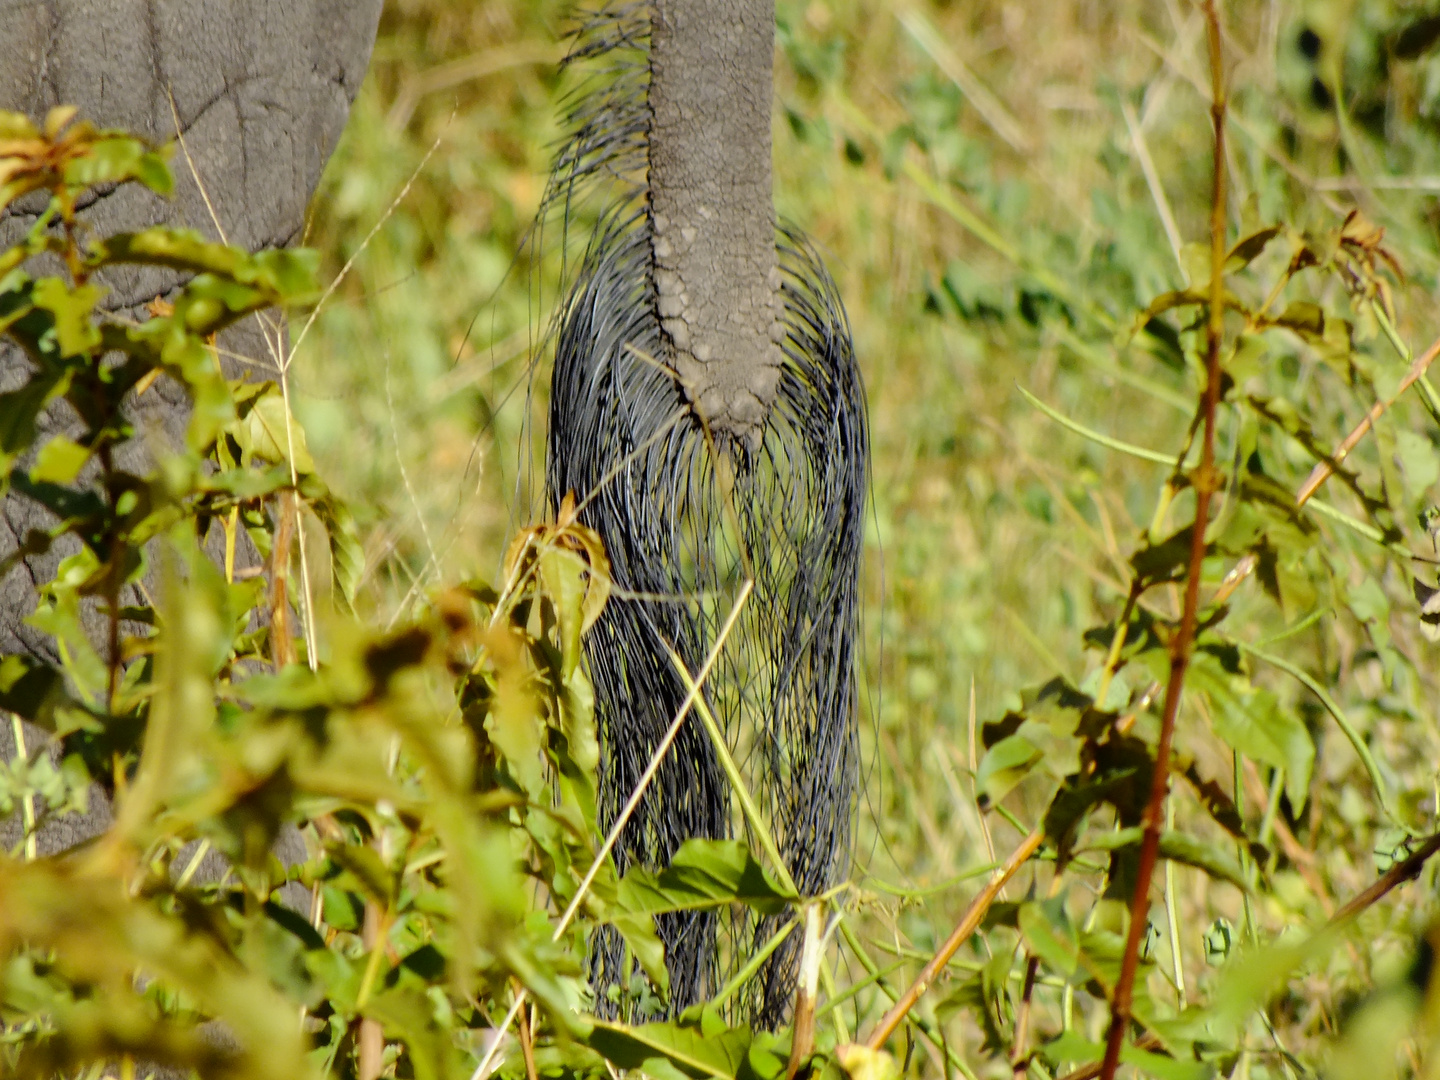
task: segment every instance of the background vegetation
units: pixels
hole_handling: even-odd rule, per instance
[[[1150,752],[1124,760],[1116,729],[1154,746],[1169,648],[1181,619],[1199,447],[1191,426],[1204,385],[1212,196],[1209,57],[1204,14],[1188,2],[903,4],[779,3],[776,202],[821,244],[848,306],[869,396],[874,449],[864,684],[866,773],[854,872],[822,1007],[821,1059],[858,1071],[886,1063],[828,1054],[865,1033],[951,930],[982,876],[1044,821],[1048,856],[1024,867],[889,1045],[909,1072],[1048,1077],[1099,1058],[1122,950]],[[1217,412],[1216,465],[1225,477],[1203,567],[1200,645],[1177,719],[1177,771],[1195,776],[1173,794],[1134,1011],[1160,1052],[1125,1060],[1156,1076],[1428,1073],[1433,872],[1363,908],[1340,936],[1308,936],[1440,829],[1436,654],[1422,608],[1435,584],[1434,514],[1439,402],[1420,384],[1380,417],[1307,510],[1294,501],[1312,468],[1396,388],[1437,332],[1440,19],[1420,3],[1319,1],[1221,5],[1227,110],[1225,249],[1256,236],[1226,268],[1238,311],[1224,325],[1226,400]],[[423,732],[384,702],[385,672],[355,658],[398,641],[379,632],[417,622],[433,636],[401,665],[419,670],[447,716],[449,636],[471,664],[470,622],[513,625],[542,684],[546,732],[574,723],[562,627],[585,619],[576,607],[543,625],[504,584],[526,557],[506,545],[541,514],[535,476],[546,386],[528,367],[560,273],[558,237],[530,238],[555,128],[563,2],[398,0],[387,9],[371,74],[317,201],[307,243],[322,254],[321,281],[354,263],[292,361],[289,390],[314,466],[356,514],[360,542],[316,608],[356,606],[370,636],[326,631],[326,663],[375,678],[307,690],[338,731],[373,704],[424,779],[394,821],[389,762],[368,762],[376,787],[337,794],[312,773],[264,821],[367,806],[320,832],[307,884],[325,880],[324,939],[293,984],[262,968],[328,1024],[317,1064],[359,1069],[365,1017],[388,1032],[387,1069],[464,1073],[505,1011],[512,977],[541,1000],[538,1071],[602,1069],[568,1035],[618,1066],[773,1075],[789,1053],[788,1033],[722,1065],[564,1030],[580,953],[548,942],[589,850],[581,781],[571,848],[504,800],[541,802],[538,776],[513,771],[540,743],[505,745],[482,715],[465,730],[498,771],[474,782],[494,832],[447,817],[472,779],[425,774]],[[385,896],[459,890],[456,877],[413,878],[429,851],[470,852],[479,896],[487,843],[509,843],[542,888],[499,890],[480,915],[437,909],[384,924]],[[236,955],[265,942],[264,917],[233,898]],[[1251,553],[1260,569],[1220,610],[1208,608],[1226,572]],[[584,777],[585,755],[554,739],[543,744],[556,775]],[[302,698],[250,696],[277,715],[298,714]],[[453,602],[467,613],[448,623],[445,586],[483,580]],[[411,1013],[365,1007],[381,982]],[[531,597],[564,609],[554,570]],[[68,1063],[145,1043],[79,1045]],[[311,528],[311,564],[329,566],[324,529]],[[749,902],[784,905],[785,888],[772,881]],[[180,997],[188,1019],[227,1008]],[[1092,815],[1069,820],[1056,784]],[[512,671],[490,651],[492,691]],[[644,922],[635,894],[613,902]],[[197,835],[166,820],[166,842]],[[493,951],[516,924],[515,952]]]
[[[940,884],[1013,845],[1021,834],[992,813],[988,841],[972,800],[973,722],[1000,716],[1021,688],[1061,674],[1093,690],[1102,657],[1082,635],[1114,618],[1126,598],[1126,561],[1150,521],[1167,467],[1109,451],[1060,427],[1021,396],[1019,386],[1085,426],[1173,456],[1192,414],[1197,372],[1168,331],[1123,343],[1135,315],[1157,295],[1190,282],[1211,206],[1204,21],[1195,5],[1167,3],[780,3],[776,201],[824,246],[850,312],[869,395],[874,449],[866,649],[868,779],[856,869],[907,890]],[[394,542],[396,592],[425,571],[429,539],[462,571],[493,563],[497,537],[534,497],[522,480],[525,344],[537,308],[523,272],[502,278],[538,199],[556,92],[544,54],[563,20],[563,4],[409,2],[388,9],[374,71],[319,205],[315,239],[336,258],[352,250],[433,145],[411,193],[378,233],[349,288],[355,302],[323,319],[325,349],[302,361],[302,416],[340,484],[387,510],[372,559]],[[1230,107],[1231,240],[1267,223],[1321,235],[1357,206],[1379,225],[1405,276],[1391,281],[1399,336],[1418,350],[1435,335],[1438,61],[1431,13],[1423,4],[1322,2],[1226,5],[1223,15]],[[1434,828],[1436,650],[1422,637],[1410,566],[1333,522],[1317,518],[1318,535],[1291,600],[1279,607],[1252,586],[1237,597],[1233,632],[1257,643],[1322,612],[1284,645],[1286,657],[1331,691],[1416,828]],[[1268,932],[1315,921],[1370,880],[1395,843],[1360,762],[1310,690],[1288,672],[1258,664],[1255,679],[1286,713],[1304,720],[1318,747],[1308,804],[1269,807],[1267,777],[1247,766],[1240,801],[1252,828],[1292,829],[1300,848],[1280,856],[1266,899],[1251,910]],[[1335,445],[1369,407],[1365,379],[1391,385],[1405,366],[1362,310],[1357,320],[1333,279],[1307,295],[1358,324],[1354,368],[1278,334],[1260,365],[1263,393],[1291,400],[1323,445]],[[1371,491],[1384,484],[1396,527],[1416,554],[1435,554],[1417,515],[1434,500],[1436,426],[1412,395],[1351,460]],[[1404,958],[1427,888],[1377,914],[1358,957],[1338,956],[1296,1019],[1311,1038],[1332,1030],[1373,962]],[[963,889],[899,899],[877,888],[870,909],[899,949],[924,953],[964,900]],[[1243,922],[1238,893],[1181,870],[1175,885],[1190,979],[1210,977],[1202,938],[1215,916]],[[1293,493],[1312,462],[1292,439],[1264,432],[1265,468]],[[1188,707],[1181,719],[1192,752],[1229,786],[1229,747],[1205,736],[1206,716]],[[1232,455],[1249,419],[1238,408],[1221,419],[1222,458]],[[1256,270],[1261,288],[1290,254],[1277,242]],[[416,97],[420,89],[506,62],[516,66]],[[372,455],[354,455],[356,413],[365,416]],[[1335,505],[1363,517],[1352,494],[1333,492]],[[1154,600],[1175,615],[1178,591]]]

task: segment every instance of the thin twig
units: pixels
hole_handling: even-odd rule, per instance
[[[976,684],[972,674],[969,693],[968,728],[969,769],[972,786],[972,797],[986,849],[988,861],[992,865],[996,864],[996,852],[992,833],[989,827],[987,817],[980,805],[978,786],[976,779],[978,775],[978,764],[976,735],[978,714],[977,709]],[[1005,890],[1001,889],[998,895],[1003,899]]]
[[[357,260],[406,197],[433,154],[439,149],[449,125],[454,118],[453,114],[393,200],[319,298],[290,349],[284,366],[288,367],[326,303],[348,275]]]
[[[1124,953],[1112,1001],[1105,1055],[1100,1075],[1105,1080],[1113,1080],[1130,1021],[1141,941],[1148,925],[1151,886],[1157,862],[1165,801],[1169,787],[1169,766],[1175,726],[1196,629],[1199,591],[1211,497],[1219,485],[1214,445],[1221,376],[1220,355],[1224,331],[1224,277],[1226,213],[1225,90],[1219,17],[1213,0],[1206,0],[1203,9],[1206,18],[1211,70],[1211,117],[1214,136],[1211,213],[1211,272],[1207,326],[1207,381],[1203,404],[1203,440],[1200,466],[1194,475],[1195,514],[1180,626],[1171,649],[1170,668],[1149,798],[1143,816],[1144,830],[1138,858],[1135,889]]]
[[[1417,383],[1440,354],[1440,338],[1437,338],[1422,355],[1417,358],[1390,398],[1375,403],[1366,415],[1335,449],[1330,458],[1316,465],[1296,495],[1296,509],[1304,506],[1337,469],[1370,430],[1374,424],[1409,388]],[[1258,558],[1252,553],[1244,557],[1224,578],[1213,599],[1213,604],[1217,606],[1226,602],[1244,580],[1252,574],[1258,565]]]
[[[895,16],[917,44],[929,55],[941,72],[951,79],[989,127],[1014,150],[1021,154],[1034,153],[1034,143],[1026,128],[962,61],[936,29],[921,12],[907,5],[896,6]]]
[[[881,1048],[963,943],[971,937],[1006,883],[1038,850],[1044,839],[1043,828],[1036,827],[1022,842],[971,903],[952,933],[909,988],[886,1014],[869,1036],[867,1044],[872,1050]]]
[[[271,553],[271,593],[269,617],[271,654],[273,663],[277,671],[295,662],[294,647],[290,629],[288,588],[289,559],[297,513],[295,491],[282,491],[278,498],[278,511]]]
[[[417,73],[405,79],[387,117],[387,125],[394,131],[402,131],[409,122],[421,98],[432,93],[519,67],[556,64],[564,59],[564,48],[551,41],[510,43],[474,53]]]
[[[37,858],[38,853],[36,827],[36,814],[34,796],[28,789],[22,800],[22,821],[24,832],[24,856],[27,862]],[[18,714],[9,714],[12,726],[12,734],[16,749],[15,761],[23,767],[27,764],[28,756],[22,720]]]
[[[1178,906],[1175,895],[1175,860],[1167,860],[1165,867],[1164,898],[1171,951],[1173,980],[1177,996],[1177,1006],[1182,1011],[1186,1008],[1187,1002],[1183,957],[1180,941]],[[1174,829],[1174,799],[1169,798],[1166,807],[1166,829]]]
[[[229,239],[186,143],[173,93],[173,87],[167,82],[166,89],[167,99],[172,117],[176,139],[221,242],[228,245]]]
[[[701,698],[702,689],[754,587],[754,582],[746,580],[710,653],[683,700],[670,727],[654,753],[649,764],[617,818],[560,922],[556,932],[556,940],[570,922],[604,861],[618,841],[620,834],[643,796],[690,711]]]
[[[1440,833],[1429,838],[1410,856],[1396,864],[1369,887],[1338,909],[1324,927],[1322,932],[1337,928],[1377,902],[1399,885],[1418,876],[1425,863],[1440,849]]]
[[[362,932],[365,947],[371,952],[357,1000],[357,1005],[362,1004],[373,984],[383,949],[383,940],[388,930],[388,923],[379,904],[372,900],[366,902]],[[358,1040],[358,1080],[378,1080],[382,1069],[385,1043],[382,1023],[372,1017],[361,1017]]]

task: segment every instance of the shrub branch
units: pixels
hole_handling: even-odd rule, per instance
[[[914,1005],[925,992],[962,944],[971,937],[1006,883],[1038,850],[1044,839],[1043,827],[1037,827],[1027,836],[968,907],[954,930],[917,978],[886,1014],[869,1036],[866,1044],[873,1050],[881,1049]]]
[[[1211,117],[1214,137],[1211,212],[1211,259],[1206,352],[1207,382],[1202,406],[1203,434],[1201,461],[1194,478],[1196,498],[1191,547],[1180,627],[1171,647],[1170,666],[1150,793],[1143,817],[1143,836],[1138,858],[1137,879],[1122,962],[1111,1005],[1111,1015],[1101,1080],[1113,1080],[1130,1020],[1140,947],[1147,926],[1152,883],[1158,856],[1164,803],[1168,792],[1168,772],[1177,715],[1195,637],[1201,573],[1211,497],[1220,484],[1214,460],[1216,414],[1220,398],[1221,354],[1224,332],[1224,286],[1226,206],[1225,125],[1226,103],[1220,28],[1214,0],[1203,5],[1208,35],[1212,90]]]

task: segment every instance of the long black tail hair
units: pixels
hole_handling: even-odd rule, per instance
[[[812,246],[793,228],[777,229],[784,332],[781,385],[758,440],[718,440],[695,412],[669,363],[658,308],[647,174],[650,4],[609,4],[579,16],[568,63],[588,73],[566,104],[568,137],[557,156],[544,205],[563,229],[587,217],[597,223],[548,335],[554,349],[545,484],[553,510],[569,492],[584,502],[582,520],[603,537],[612,566],[614,597],[586,641],[600,740],[599,815],[602,828],[613,823],[686,695],[668,649],[698,672],[745,579],[755,589],[703,690],[802,894],[815,896],[839,881],[848,866],[857,772],[855,644],[868,451],[865,403],[847,321],[835,287]],[[695,717],[687,722],[616,846],[617,866],[664,866],[686,838],[727,838],[743,827],[706,731]],[[661,918],[670,978],[669,1013],[706,999],[777,930],[776,920],[707,912]],[[793,933],[729,1006],[733,1015],[769,1027],[782,1022],[790,1008],[800,941]],[[646,1019],[626,987],[626,961],[619,935],[602,929],[591,948],[597,1012]]]

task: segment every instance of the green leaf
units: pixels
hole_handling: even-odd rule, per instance
[[[1390,611],[1389,600],[1383,589],[1373,577],[1365,576],[1359,582],[1348,589],[1345,595],[1346,604],[1356,619],[1363,623],[1375,622],[1382,625],[1389,619]]]
[[[0,658],[0,710],[13,713],[38,726],[53,730],[52,719],[55,707],[66,700],[64,676],[59,670],[36,658],[21,654],[11,654]]]
[[[449,1032],[436,1023],[434,1003],[418,988],[401,987],[371,996],[359,1012],[380,1022],[389,1038],[403,1040],[407,1052],[406,1058],[416,1080],[444,1080],[465,1075],[462,1062]]]
[[[119,133],[106,133],[88,146],[83,154],[68,162],[65,171],[65,182],[72,187],[89,187],[104,183],[121,183],[131,180],[138,181],[158,194],[169,196],[173,191],[173,180],[166,161],[172,149],[152,150],[139,139]]]
[[[1075,831],[1090,810],[1106,801],[1120,789],[1133,784],[1139,773],[1137,766],[1131,765],[1104,771],[1098,775],[1083,779],[1069,778],[1060,786],[1046,810],[1043,821],[1046,836],[1056,844],[1057,850],[1067,857],[1073,844]]]
[[[303,430],[298,421],[291,416],[281,395],[276,392],[263,395],[254,403],[236,433],[243,452],[249,457],[257,457],[267,462],[282,463],[291,462],[293,449],[293,462],[296,472],[302,474],[313,474],[315,470],[314,462],[310,455]]]
[[[100,333],[92,321],[93,309],[106,291],[95,284],[71,288],[58,278],[43,278],[36,282],[32,291],[34,307],[51,313],[54,320],[54,332],[61,356],[76,356],[88,353],[98,347],[101,341]]]
[[[122,881],[110,874],[88,876],[71,863],[43,860],[25,863],[0,859],[0,942],[24,941],[51,954],[54,969],[77,982],[106,987],[107,1013],[125,1001],[115,988],[130,987],[137,969],[188,996],[199,1008],[224,1021],[240,1043],[241,1067],[258,1075],[304,1078],[312,1076],[292,1004],[275,991],[265,977],[247,970],[217,939],[132,897]],[[78,1017],[61,1017],[61,1022],[78,1023]],[[83,1027],[68,1030],[83,1038]]]
[[[358,527],[348,507],[331,493],[318,477],[311,473],[301,479],[300,490],[325,528],[331,557],[333,583],[336,589],[353,610],[359,584],[364,575],[367,560]],[[240,476],[247,475],[247,471],[241,469]],[[288,481],[288,476],[282,470],[281,474]]]
[[[1209,1080],[1215,1073],[1215,1066],[1207,1062],[1187,1061],[1145,1050],[1127,1042],[1122,1048],[1120,1058],[1122,1063],[1134,1066],[1137,1070],[1162,1080]],[[1104,1059],[1105,1047],[1101,1044],[1091,1042],[1073,1030],[1062,1034],[1043,1046],[1044,1057],[1053,1062],[1095,1063]]]
[[[1232,855],[1190,834],[1177,831],[1163,831],[1160,836],[1159,853],[1162,858],[1192,866],[1219,880],[1227,881],[1243,891],[1250,891],[1244,874]],[[1087,841],[1082,850],[1110,851],[1139,846],[1144,832],[1139,826],[1100,834]]]
[[[318,253],[304,248],[270,249],[253,254],[241,248],[208,241],[197,231],[157,226],[140,232],[116,234],[92,247],[91,263],[98,266],[114,263],[132,263],[163,266],[180,271],[226,279],[238,284],[253,286],[263,300],[260,306],[302,303],[316,292],[315,278],[319,263]]]
[[[1263,361],[1268,351],[1268,345],[1263,337],[1257,334],[1245,334],[1240,337],[1225,364],[1225,370],[1237,385],[1263,373]]]
[[[1281,230],[1279,226],[1271,226],[1259,230],[1244,237],[1234,245],[1226,257],[1225,266],[1225,273],[1233,273],[1242,269],[1260,255],[1268,244]]]
[[[1193,655],[1187,679],[1192,688],[1204,694],[1209,704],[1215,733],[1236,751],[1257,761],[1286,770],[1286,789],[1293,806],[1300,807],[1306,803],[1315,755],[1315,745],[1303,721],[1292,712],[1282,707],[1273,693],[1252,686],[1247,676],[1238,671],[1227,671],[1211,650],[1200,648]]]
[[[1397,456],[1404,475],[1407,490],[1412,499],[1419,500],[1425,497],[1430,489],[1440,477],[1440,456],[1431,440],[1419,432],[1401,428],[1395,431]]]
[[[538,551],[537,560],[541,582],[556,612],[562,657],[562,679],[567,679],[579,664],[581,656],[580,645],[583,615],[582,608],[587,590],[588,565],[578,553],[556,544],[546,544]]]
[[[495,747],[504,758],[512,774],[522,790],[538,801],[545,786],[543,747],[545,731],[545,720],[526,666],[521,660],[526,645],[518,634],[501,626],[489,635],[490,647],[498,662],[493,704],[485,716],[484,727]]]
[[[690,1014],[676,1022],[629,1026],[597,1019],[587,1044],[621,1069],[637,1069],[658,1080],[676,1080],[680,1078],[726,1080],[765,1080],[752,1069],[750,1049],[756,1038],[748,1028],[727,1028],[713,1011],[701,1010],[698,1015]]]
[[[1326,322],[1324,311],[1318,304],[1304,301],[1291,301],[1275,320],[1276,324],[1291,330],[1307,340],[1323,340]]]
[[[1192,548],[1193,526],[1185,526],[1158,543],[1147,544],[1132,555],[1130,562],[1140,580],[1149,583],[1159,583],[1179,579],[1188,566]]]
[[[616,928],[633,956],[652,983],[663,994],[669,996],[669,974],[665,959],[665,947],[658,934],[652,917],[646,914],[637,914],[619,911],[610,913],[605,921]]]
[[[631,869],[620,881],[617,892],[617,904],[626,913],[651,915],[680,911],[708,909],[738,903],[764,914],[776,914],[800,899],[778,885],[742,842],[693,838],[684,842],[666,869],[657,874],[642,868]]]
[[[1060,901],[1024,902],[1018,912],[1019,928],[1031,953],[1039,957],[1049,970],[1071,984],[1082,983],[1099,976],[1098,970],[1092,970],[1081,951],[1078,930],[1069,919]]]
[[[45,507],[68,525],[82,525],[97,526],[108,515],[108,508],[99,494],[94,490],[65,486],[45,481],[33,481],[29,474],[18,471],[10,478],[15,490]]]
[[[39,451],[29,474],[32,482],[47,482],[60,485],[67,485],[72,483],[89,458],[90,451],[63,435],[57,435],[49,440]]]
[[[997,803],[1026,778],[1043,758],[1043,751],[1017,733],[1000,740],[986,752],[977,769],[975,782],[989,805]]]

